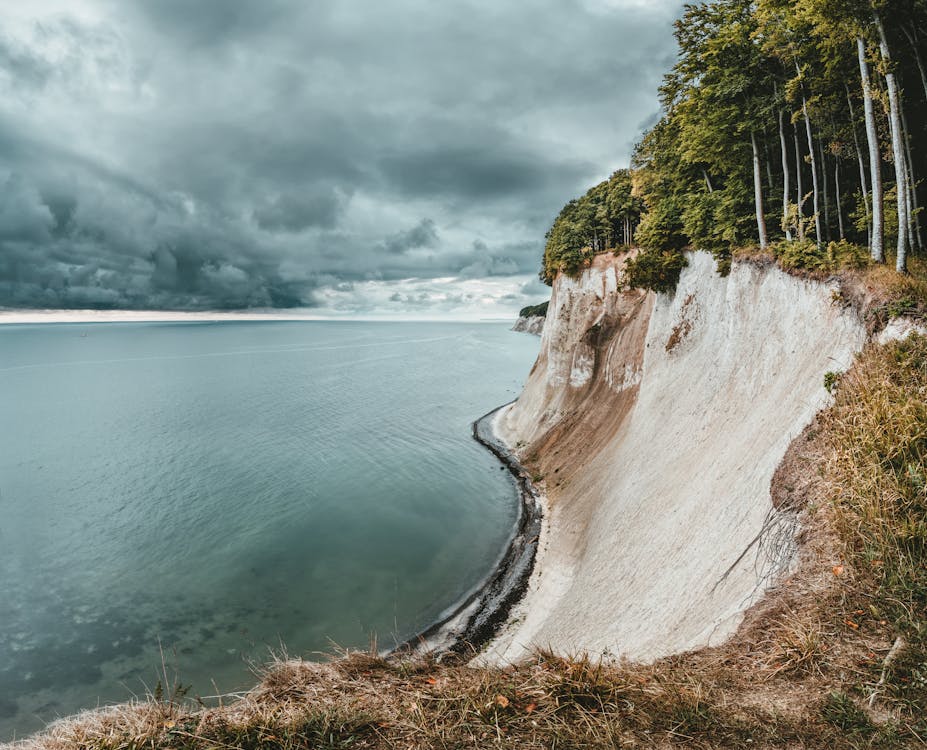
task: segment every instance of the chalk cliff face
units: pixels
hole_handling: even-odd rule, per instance
[[[772,507],[769,482],[787,447],[827,402],[824,373],[846,370],[867,336],[855,313],[835,304],[829,285],[797,279],[774,268],[736,262],[728,278],[719,277],[709,254],[694,253],[673,295],[620,290],[624,257],[601,256],[577,279],[562,277],[555,282],[539,356],[520,399],[497,418],[496,429],[547,487],[548,507],[536,565],[527,595],[484,657],[491,661],[514,661],[534,647],[552,647],[558,652],[648,659],[721,641],[733,633],[747,608],[787,569],[794,546],[794,517]]]
[[[512,329],[514,331],[527,333],[535,335],[541,335],[545,322],[545,317],[541,316],[531,316],[525,317],[519,317]]]

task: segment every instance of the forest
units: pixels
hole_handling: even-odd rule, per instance
[[[785,267],[826,270],[890,262],[899,273],[907,273],[910,257],[924,254],[927,141],[927,2],[923,0],[719,0],[687,5],[675,28],[679,58],[660,86],[661,118],[637,144],[629,170],[621,170],[563,209],[548,233],[541,278],[550,284],[558,271],[574,273],[595,253],[625,245],[638,245],[643,251],[630,267],[636,285],[661,290],[672,287],[684,263],[683,248],[712,251],[723,274],[735,252],[756,250],[774,255]]]

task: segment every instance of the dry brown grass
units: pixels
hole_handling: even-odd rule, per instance
[[[889,258],[887,263],[882,265],[873,264],[862,269],[842,271],[840,275],[841,287],[844,297],[860,311],[871,330],[877,330],[885,325],[892,318],[903,316],[927,321],[927,259],[909,256],[908,263],[909,273],[905,275],[895,272],[893,259]]]

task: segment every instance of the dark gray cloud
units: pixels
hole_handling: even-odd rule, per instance
[[[656,111],[656,86],[673,50],[670,24],[681,3],[632,0],[538,0],[516,5],[460,0],[450,3],[398,0],[375,4],[358,0],[33,0],[0,11],[0,307],[107,307],[183,309],[314,306],[364,312],[364,294],[400,310],[469,304],[490,292],[514,306],[545,291],[534,282],[545,231],[563,202],[626,162],[640,125]],[[479,279],[511,279],[510,283],[479,286]]]
[[[292,194],[288,193],[267,199],[256,208],[253,215],[256,222],[261,229],[272,231],[300,232],[311,227],[334,228],[342,211],[344,201],[343,196],[333,190],[324,188],[315,192],[309,191]]]
[[[425,248],[433,248],[438,245],[439,239],[435,223],[432,219],[425,218],[411,229],[399,232],[386,240],[383,244],[384,252],[391,254],[402,254],[414,249]]]

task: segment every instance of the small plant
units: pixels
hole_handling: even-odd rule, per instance
[[[873,726],[866,712],[861,708],[845,693],[837,691],[830,694],[825,700],[820,710],[821,719],[848,734],[860,734],[872,732]]]
[[[668,707],[668,716],[672,732],[690,735],[709,732],[714,729],[717,722],[713,709],[699,688],[689,689],[680,687],[671,692]]]
[[[828,392],[830,394],[834,394],[839,385],[844,373],[829,371],[824,374],[824,387]]]
[[[601,709],[612,702],[615,696],[615,687],[605,666],[601,660],[594,661],[584,654],[573,658],[565,659],[548,654],[545,657],[554,669],[557,677],[550,689],[558,708],[570,708]]]
[[[891,301],[885,305],[885,311],[889,319],[914,315],[917,311],[917,304],[911,297],[905,297]]]
[[[826,642],[829,634],[825,633],[820,622],[806,620],[793,614],[789,617],[782,618],[776,633],[770,640],[772,654],[769,663],[774,673],[783,673],[794,672],[806,674],[820,674],[821,669],[820,665],[827,647]]]

